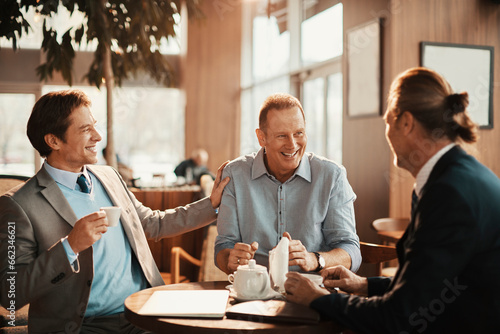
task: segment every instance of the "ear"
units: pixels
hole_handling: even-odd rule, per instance
[[[259,128],[255,130],[259,143],[259,144],[261,147],[265,147],[266,145],[266,135],[264,131]]]
[[[400,125],[402,126],[404,135],[409,135],[411,132],[415,130],[416,120],[411,112],[405,111],[401,114],[400,119]]]
[[[44,137],[44,139],[46,143],[51,149],[56,151],[59,150],[60,146],[60,139],[56,136],[52,134],[46,134]]]

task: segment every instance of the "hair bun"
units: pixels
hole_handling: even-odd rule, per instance
[[[451,94],[447,96],[447,103],[453,115],[458,114],[464,112],[468,104],[468,94],[465,92],[458,94]]]

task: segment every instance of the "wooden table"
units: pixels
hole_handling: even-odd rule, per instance
[[[377,234],[379,238],[382,242],[385,242],[391,244],[391,243],[395,244],[396,243],[400,240],[403,235],[405,231],[404,230],[402,231],[378,231]]]
[[[198,186],[183,186],[181,187],[174,187],[143,189],[131,189],[131,191],[139,201],[148,207],[154,210],[165,210],[188,204],[201,199],[201,188]],[[200,258],[204,236],[206,232],[205,229],[198,229],[175,237],[165,238],[156,242],[148,239],[148,242],[154,259],[158,267],[161,272],[170,272],[171,250],[173,246],[179,246],[196,258]],[[181,267],[181,275],[185,276],[192,281],[196,281],[198,277],[198,268],[186,262]]]
[[[196,334],[200,333],[221,334],[241,333],[295,334],[310,333],[319,334],[326,333],[330,334],[341,333],[341,327],[330,321],[322,321],[316,325],[309,325],[278,323],[267,323],[250,321],[227,319],[225,316],[222,320],[218,319],[203,319],[171,318],[147,316],[138,315],[138,312],[154,291],[165,290],[180,290],[224,289],[229,283],[224,281],[219,281],[215,282],[196,282],[166,285],[143,290],[133,294],[125,300],[125,317],[134,325],[154,333],[163,333]],[[234,299],[230,297],[228,303],[228,307],[235,303]]]

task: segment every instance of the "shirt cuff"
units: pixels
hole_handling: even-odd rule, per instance
[[[67,256],[68,260],[70,264],[74,270],[77,270],[78,263],[77,262],[78,258],[78,254],[75,254],[70,245],[67,239],[67,237],[66,237],[61,240],[61,241]]]
[[[362,261],[361,254],[359,246],[357,246],[351,243],[342,243],[340,244],[336,244],[334,248],[340,248],[346,251],[349,255],[351,259],[351,266],[350,270],[355,273],[359,268],[361,264]]]

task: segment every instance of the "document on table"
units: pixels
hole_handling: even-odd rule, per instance
[[[229,290],[164,290],[160,291],[155,291],[139,311],[138,314],[152,316],[179,317],[191,317],[195,318],[199,317],[208,318],[223,318],[225,312],[229,294]]]

